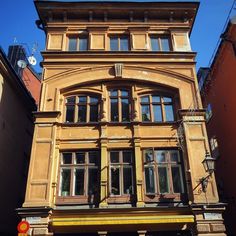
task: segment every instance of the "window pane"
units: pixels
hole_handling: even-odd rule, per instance
[[[85,96],[79,96],[79,103],[86,103],[87,99],[87,97]]]
[[[166,115],[165,120],[168,121],[174,121],[174,117],[173,106],[171,105],[167,105],[163,106],[165,107],[165,117]]]
[[[153,167],[145,167],[145,179],[146,189],[146,193],[155,193],[155,184],[154,175],[154,171]]]
[[[72,164],[72,153],[63,153],[62,156],[62,164]]]
[[[150,109],[149,105],[144,105],[140,106],[142,107],[142,121],[150,121]]]
[[[119,163],[119,152],[110,152],[110,159],[111,163]]]
[[[75,195],[84,195],[84,169],[76,169],[75,174]]]
[[[171,162],[175,162],[178,163],[179,162],[179,158],[178,151],[173,151],[170,153],[171,161]]]
[[[168,97],[163,97],[164,102],[167,103],[171,103],[172,102],[172,98]]]
[[[78,114],[78,122],[86,122],[86,106],[81,106],[80,104]]]
[[[169,191],[168,179],[167,172],[167,168],[165,167],[158,167],[158,171],[159,183],[160,193],[168,193]]]
[[[96,164],[97,162],[97,160],[98,152],[89,152],[89,163],[93,163]]]
[[[128,95],[128,91],[124,90],[121,90],[121,96],[126,97],[128,97],[129,93]]]
[[[75,107],[76,106],[68,106],[67,104],[66,109],[66,122],[74,122]]]
[[[67,104],[68,103],[70,103],[74,104],[75,102],[75,97],[70,97],[66,99]]]
[[[88,183],[88,195],[94,195],[98,190],[98,180],[97,169],[95,168],[89,168]]]
[[[167,38],[160,38],[162,47],[162,51],[170,51],[169,39]]]
[[[178,166],[174,166],[176,167],[171,167],[172,174],[172,178],[174,191],[176,193],[181,193],[183,192],[182,177],[181,179],[180,167]]]
[[[120,195],[120,182],[119,180],[120,172],[119,168],[111,168],[111,194],[116,195]]]
[[[130,167],[124,167],[123,172],[123,188],[124,186],[123,193],[126,194],[131,194],[133,193],[132,178],[132,168]]]
[[[111,99],[111,121],[117,121],[119,120],[118,111],[118,99]]]
[[[149,96],[143,96],[145,97],[141,97],[141,103],[149,103]]]
[[[90,105],[90,122],[97,122],[98,120],[98,105]]]
[[[123,162],[126,163],[132,163],[132,153],[129,151],[123,151]]]
[[[76,164],[81,164],[85,163],[85,153],[83,152],[79,152],[77,153],[76,154]]]
[[[155,122],[162,122],[163,121],[162,118],[162,113],[161,106],[159,105],[153,105],[153,109],[154,119]]]
[[[118,38],[116,37],[111,37],[110,40],[110,50],[113,51],[118,51],[119,50],[118,43]]]
[[[76,51],[77,49],[77,38],[69,38],[69,45],[68,50],[71,51]]]
[[[79,49],[80,51],[84,51],[88,50],[88,42],[87,38],[83,37],[85,38],[79,38]]]
[[[147,150],[143,151],[145,152],[145,162],[148,163],[152,162],[153,160],[153,151],[151,150]]]
[[[160,51],[159,43],[158,42],[158,38],[156,37],[151,37],[151,50],[154,51]]]
[[[121,99],[122,105],[122,121],[129,121],[129,100],[127,99]]]
[[[96,97],[90,97],[90,103],[98,103],[98,98]]]
[[[129,50],[129,46],[128,37],[121,37],[120,40],[120,51],[128,51]]]
[[[71,174],[71,170],[69,169],[62,169],[61,176],[61,196],[69,196],[70,194],[70,184]]]
[[[159,163],[166,162],[165,153],[166,152],[160,151],[155,151],[156,157],[157,162]]]
[[[118,96],[118,90],[110,90],[110,96]]]
[[[162,102],[160,100],[160,96],[152,96],[152,102],[155,103],[157,102],[158,103]]]

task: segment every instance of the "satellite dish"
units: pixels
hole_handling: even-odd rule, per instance
[[[27,64],[24,60],[18,60],[17,63],[18,67],[23,69],[24,68],[28,65]]]
[[[35,57],[34,56],[30,56],[29,58],[28,56],[28,60],[30,64],[34,66],[34,64],[35,66],[37,62]]]

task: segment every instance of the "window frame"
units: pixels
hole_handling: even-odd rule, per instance
[[[140,116],[140,119],[142,123],[172,123],[176,122],[176,104],[174,96],[170,94],[162,93],[158,93],[152,92],[154,93],[147,93],[139,95]],[[155,121],[154,118],[155,117],[153,108],[155,105],[158,106],[160,106],[161,110],[161,114],[162,120],[160,121]],[[167,106],[170,105],[172,106],[173,114],[173,120],[168,122],[166,114],[165,106]],[[149,106],[150,118],[150,120],[143,120],[143,117],[142,106],[146,106],[144,105]],[[160,97],[160,102],[153,102],[153,97]],[[142,98],[144,97],[148,97],[149,102],[142,102]],[[173,101],[170,102],[166,102],[165,103],[164,98],[169,98]]]
[[[108,184],[109,192],[108,203],[129,203],[133,202],[136,194],[135,189],[135,162],[134,153],[132,149],[110,149],[112,150],[108,150],[108,154],[109,172],[108,177],[109,175],[109,186]],[[132,185],[132,192],[128,194],[123,192],[124,188],[124,169],[128,167],[130,167],[131,171]],[[112,182],[111,171],[113,168],[117,168],[120,170],[119,173],[119,186],[120,194],[112,194]],[[114,152],[118,152],[119,158],[119,162],[115,163],[111,163],[111,153]],[[130,152],[131,156],[131,163],[127,163],[123,161],[123,153],[126,152]]]
[[[56,204],[60,205],[63,204],[88,204],[97,205],[99,201],[100,195],[100,154],[99,150],[95,149],[94,150],[90,149],[92,150],[83,150],[65,151],[61,151],[60,154],[58,177],[57,186]],[[75,195],[75,184],[76,180],[75,171],[79,169],[84,171],[84,184],[83,182],[84,194],[82,195]],[[62,172],[65,168],[70,170],[70,186],[69,195],[65,196],[62,195]],[[98,181],[96,186],[97,190],[95,194],[93,194],[89,195],[88,190],[89,192],[89,170],[92,169],[96,169],[97,171],[97,177]],[[63,154],[65,153],[71,153],[72,157],[72,163],[70,164],[63,164],[62,162]],[[85,155],[84,163],[76,163],[76,154],[78,153],[84,153]],[[97,153],[97,158],[96,163],[90,163],[89,160],[89,153]]]
[[[110,88],[108,89],[109,105],[109,122],[114,123],[127,123],[131,122],[132,113],[131,98],[131,92],[129,88],[122,88],[124,89],[116,88]],[[118,120],[112,120],[112,108],[111,99],[117,99],[118,109]],[[128,99],[128,110],[129,108],[128,120],[123,120],[122,105],[122,99]],[[122,93],[122,91],[127,91],[128,93],[128,95],[127,96],[123,96]],[[111,91],[117,91],[117,95],[111,95]]]
[[[91,123],[92,124],[97,123],[100,121],[101,103],[101,99],[99,95],[98,94],[84,93],[80,93],[82,94],[70,95],[65,97],[64,108],[64,123],[69,124],[87,124]],[[80,106],[85,106],[86,108],[86,117],[85,121],[79,121],[79,107],[82,107]],[[74,112],[74,117],[73,121],[67,121],[67,107],[69,106],[73,106],[74,107],[73,114]],[[91,121],[91,107],[96,105],[97,109],[97,117],[96,121]],[[67,101],[69,98],[73,98],[74,97],[75,98],[75,102],[73,103],[71,103]],[[79,99],[81,97],[86,97],[86,102],[80,102]],[[97,100],[97,102],[91,102],[91,98],[96,98]]]
[[[145,202],[157,202],[182,201],[186,201],[187,196],[186,192],[184,168],[182,155],[180,151],[180,150],[173,148],[174,149],[152,148],[146,148],[142,150],[143,171],[144,189],[145,192],[144,195]],[[169,192],[163,192],[165,193],[160,192],[158,167],[163,167],[167,168],[167,172],[168,186]],[[147,192],[146,180],[145,167],[150,167],[148,166],[153,167],[154,165],[154,176],[155,192],[151,193]],[[180,179],[181,183],[180,183],[182,190],[181,192],[174,192],[173,176],[171,167],[176,167],[176,165],[179,169]],[[155,161],[155,156],[158,151],[162,152],[166,152],[165,157],[167,161],[162,164],[157,163],[157,161]],[[152,151],[153,159],[152,163],[150,164],[145,164],[145,151]],[[171,153],[174,153],[178,153],[178,159],[179,159],[178,163],[171,161]]]
[[[157,52],[169,52],[173,51],[172,46],[171,39],[170,35],[165,34],[161,35],[163,34],[149,34],[150,50],[150,51]],[[163,50],[163,45],[161,39],[166,39],[168,40],[168,44],[169,50]],[[158,46],[159,50],[153,50],[152,39],[157,39]]]
[[[118,52],[127,52],[131,50],[130,39],[130,38],[129,34],[110,34],[109,37],[109,51]],[[112,50],[111,47],[111,39],[113,38],[117,38],[118,42],[118,49],[116,50]],[[127,40],[127,50],[121,50],[121,40],[122,38],[126,38]]]
[[[81,34],[77,34],[77,35],[75,34],[67,35],[67,42],[68,40],[67,47],[67,51],[70,52],[75,52],[82,51],[80,52],[88,51],[89,49],[89,39],[88,34],[84,34],[85,33]],[[87,40],[86,49],[82,50],[80,48],[80,41],[81,39],[85,39]],[[74,50],[70,50],[70,41],[71,39],[75,39],[76,41],[76,49]]]

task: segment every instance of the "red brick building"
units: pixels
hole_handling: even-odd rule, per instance
[[[236,140],[235,136],[236,130],[236,91],[236,49],[236,20],[232,19],[229,23],[225,31],[221,36],[221,41],[218,48],[210,68],[200,68],[198,75],[199,85],[204,106],[207,110],[207,128],[212,154],[217,159],[216,166],[216,176],[218,185],[218,189],[221,201],[226,202],[228,205],[225,215],[225,222],[228,235],[236,235],[236,227],[235,223],[236,215],[236,173],[235,169],[236,163],[236,153],[235,155]]]

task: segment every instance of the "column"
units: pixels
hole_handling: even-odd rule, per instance
[[[134,139],[135,158],[135,165],[136,181],[137,197],[137,201],[136,206],[139,207],[143,207],[144,205],[144,200],[143,185],[143,181],[142,164],[143,166],[142,158],[142,154],[141,150],[140,141],[139,139]]]
[[[99,207],[107,207],[108,203],[107,204],[108,190],[108,163],[107,146],[107,141],[106,139],[102,139],[101,142],[101,175],[100,179],[101,183],[100,194],[100,202]]]

